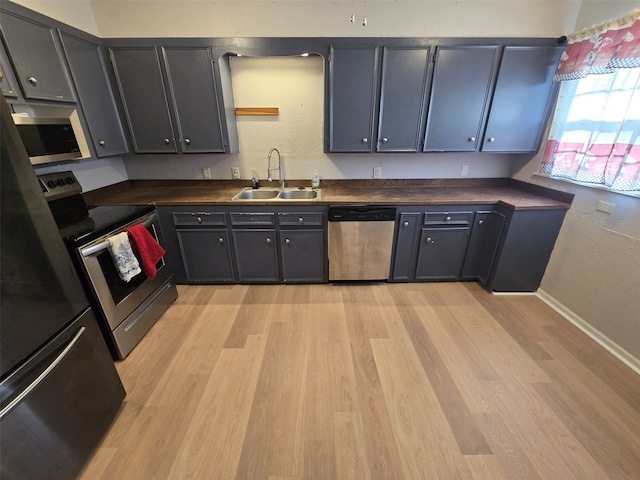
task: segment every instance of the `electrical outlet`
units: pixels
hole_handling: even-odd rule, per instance
[[[211,179],[211,175],[210,168],[208,167],[203,167],[202,170],[202,174],[204,179]]]
[[[467,176],[468,174],[469,166],[467,165],[463,165],[461,169],[461,176]]]
[[[376,179],[381,179],[382,177],[381,171],[381,167],[379,166],[373,168],[373,178]]]
[[[240,171],[239,167],[232,167],[231,169],[232,175],[232,179],[240,179]]]
[[[611,214],[613,213],[615,206],[615,204],[599,200],[596,206],[596,210],[606,213]]]

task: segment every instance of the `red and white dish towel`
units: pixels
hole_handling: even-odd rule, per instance
[[[109,249],[118,273],[120,277],[123,281],[128,282],[134,277],[142,272],[150,279],[154,279],[157,273],[156,265],[165,253],[164,249],[142,224],[138,224],[116,235],[109,237]]]

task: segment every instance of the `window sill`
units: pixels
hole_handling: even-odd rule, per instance
[[[631,192],[615,190],[612,189],[603,185],[581,182],[565,178],[559,177],[554,177],[546,173],[534,172],[534,176],[538,176],[552,180],[576,185],[589,188],[603,190],[612,193],[639,198],[640,198],[640,192]]]

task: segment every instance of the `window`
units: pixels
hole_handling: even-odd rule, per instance
[[[578,80],[564,81],[561,86],[558,100],[539,172],[555,177],[605,187],[615,191],[640,194],[640,68],[621,68],[607,74],[590,75]]]

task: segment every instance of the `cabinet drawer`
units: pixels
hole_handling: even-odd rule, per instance
[[[294,225],[305,226],[323,226],[323,212],[287,212],[287,213],[278,213],[278,221],[279,225],[294,226]]]
[[[231,223],[233,225],[275,225],[275,213],[247,213],[241,212],[239,213],[230,213]]]
[[[473,212],[426,212],[424,218],[424,225],[428,225],[432,226],[437,225],[454,225],[459,226],[464,225],[468,226],[473,220]]]
[[[225,214],[223,213],[195,212],[177,212],[173,214],[173,222],[175,226],[202,225],[226,225]]]

